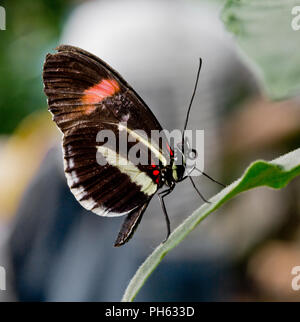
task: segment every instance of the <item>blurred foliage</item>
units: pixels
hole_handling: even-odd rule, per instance
[[[61,31],[64,19],[74,1],[70,0],[29,0],[23,1],[12,0],[8,1],[2,1],[1,4],[6,10],[6,31],[0,31],[0,120],[0,134],[8,134],[12,132],[23,118],[31,112],[45,107],[46,103],[41,78],[42,65],[45,53],[54,48]]]
[[[54,122],[51,122],[51,114],[44,111],[38,111],[31,114],[23,119],[10,137],[5,140],[5,145],[2,145],[0,157],[0,187],[0,220],[10,219],[16,212],[24,192],[33,176],[36,172],[50,147],[57,142],[60,137]],[[20,167],[20,159],[22,162]]]
[[[292,13],[292,8],[297,5],[297,1],[293,0],[270,0],[266,1],[256,0],[227,0],[225,7],[223,11],[222,18],[226,26],[234,35],[239,45],[251,60],[259,75],[263,81],[263,85],[268,95],[273,99],[282,99],[298,95],[300,90],[300,68],[299,39],[300,31],[293,30],[291,25],[292,21],[295,17]]]

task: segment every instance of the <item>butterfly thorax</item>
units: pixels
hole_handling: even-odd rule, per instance
[[[170,187],[174,186],[175,183],[182,181],[183,177],[184,177],[185,169],[186,167],[184,158],[182,158],[181,152],[179,149],[175,149],[175,157],[171,159],[170,165],[165,168],[165,173],[161,175],[165,180],[165,184]],[[177,156],[181,156],[180,157],[181,162],[179,162],[179,157]]]

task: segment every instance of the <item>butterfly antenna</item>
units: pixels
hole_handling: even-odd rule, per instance
[[[195,95],[197,88],[198,83],[201,69],[202,65],[202,58],[199,58],[199,65],[196,80],[193,92],[188,109],[185,122],[183,131],[182,136],[182,146],[184,150],[184,137],[185,131],[187,127],[188,122],[191,109],[192,105]]]

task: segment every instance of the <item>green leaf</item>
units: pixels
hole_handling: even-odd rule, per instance
[[[300,30],[294,30],[293,26],[300,23],[300,19],[297,23],[296,18],[300,13],[297,9],[292,15],[292,8],[300,5],[300,1],[290,0],[227,0],[225,7],[222,14],[222,19],[225,25],[234,35],[239,45],[254,64],[255,69],[262,80],[264,88],[269,96],[274,99],[281,99],[293,96],[299,94],[300,84],[300,57],[299,44]]]
[[[159,245],[139,268],[130,282],[123,296],[122,301],[133,301],[138,292],[150,275],[168,252],[181,242],[201,221],[227,201],[239,194],[250,189],[261,186],[266,186],[278,189],[285,187],[291,180],[300,174],[300,149],[298,149],[270,162],[258,160],[250,165],[241,178],[229,185],[216,195],[210,199],[211,203],[203,205],[191,215],[180,225],[173,232],[165,243]]]

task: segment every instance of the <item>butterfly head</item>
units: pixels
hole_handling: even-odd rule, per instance
[[[182,180],[185,172],[185,166],[183,165],[176,165],[176,163],[175,162],[172,166],[172,177],[175,182],[178,182]]]
[[[183,180],[185,177],[186,167],[187,169],[186,161],[187,159],[191,160],[195,160],[196,159],[198,154],[196,149],[193,149],[187,146],[180,143],[175,150],[173,163],[172,166],[172,177],[175,182],[179,182]]]
[[[175,149],[174,158],[172,164],[171,171],[172,169],[172,178],[174,182],[178,182],[182,180],[184,176],[186,165],[185,157],[183,153],[181,148],[179,146]]]

